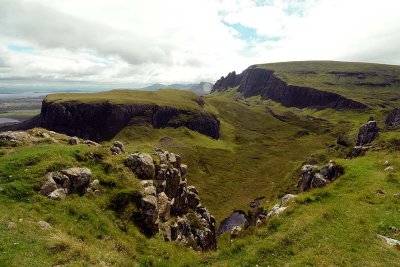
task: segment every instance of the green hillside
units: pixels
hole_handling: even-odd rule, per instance
[[[296,62],[289,62],[279,63],[261,64],[255,65],[259,68],[274,70],[276,75],[291,85],[304,86],[337,93],[374,107],[375,108],[384,108],[397,107],[400,102],[400,66],[366,63],[341,62],[331,61],[300,61]]]
[[[245,99],[232,88],[224,93],[216,93],[203,97],[203,109],[216,115],[221,125],[220,138],[216,140],[184,127],[155,129],[148,125],[137,125],[126,127],[111,140],[103,142],[101,148],[84,145],[70,146],[66,144],[67,137],[43,131],[52,135],[57,142],[45,138],[33,144],[16,144],[0,141],[0,261],[1,266],[258,266],[400,266],[400,249],[389,246],[378,238],[377,233],[400,240],[400,198],[394,195],[400,193],[400,132],[385,128],[384,119],[389,109],[397,103],[394,99],[381,107],[361,111],[324,109],[307,109],[287,108],[275,102],[255,97]],[[218,224],[234,210],[248,210],[250,202],[264,195],[261,205],[268,210],[286,193],[299,194],[284,213],[269,220],[260,227],[250,227],[233,242],[229,242],[229,232],[218,237],[218,250],[200,253],[176,244],[164,242],[160,235],[150,239],[142,235],[133,223],[131,217],[134,208],[130,201],[139,187],[139,180],[123,163],[126,155],[113,156],[109,149],[115,140],[123,142],[128,153],[139,151],[154,154],[157,147],[181,155],[183,163],[188,164],[188,183],[197,187],[202,202],[216,218]],[[330,71],[377,72],[381,78],[392,69],[396,76],[400,67],[357,63],[323,62],[294,62],[260,65],[269,69],[273,68],[279,76],[290,83],[343,93],[355,99],[364,99],[373,107],[397,94],[393,86],[382,88],[350,85],[360,79],[353,77],[341,78],[332,85],[322,85],[331,79]],[[48,96],[45,101],[55,102],[101,103],[107,101],[118,104],[153,103],[184,108],[199,108],[197,96],[190,92],[170,90],[151,92],[119,90],[94,94],[59,94]],[[48,171],[55,171],[74,166],[91,168],[94,178],[99,180],[102,193],[98,195],[84,195],[70,194],[64,201],[51,201],[38,193]],[[299,193],[296,187],[299,169],[304,162],[314,162],[320,166],[325,164],[332,159],[344,167],[345,174],[324,188]],[[354,146],[358,128],[374,115],[381,130],[379,138],[372,143],[373,147],[365,156],[349,160],[344,157],[350,149],[335,144],[338,135]],[[45,230],[38,225],[39,221],[49,222],[52,228]],[[385,161],[391,161],[393,171],[385,171]],[[316,72],[304,74],[304,70]],[[372,99],[372,92],[378,96]]]

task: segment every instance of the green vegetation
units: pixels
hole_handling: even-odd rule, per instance
[[[374,107],[374,108],[391,107],[397,107],[400,102],[399,96],[400,84],[400,66],[379,64],[361,63],[326,61],[299,61],[297,62],[291,62],[264,64],[257,65],[258,68],[274,70],[276,75],[291,85],[304,86],[337,93]]]
[[[254,97],[245,99],[234,89],[203,97],[204,111],[216,114],[221,124],[221,138],[215,140],[183,127],[156,129],[146,125],[125,127],[112,141],[102,143],[102,147],[73,146],[45,141],[30,145],[12,145],[6,141],[0,144],[0,266],[234,266],[399,266],[400,250],[390,247],[377,237],[377,233],[400,240],[400,198],[393,195],[400,193],[400,132],[386,130],[383,121],[388,108],[398,102],[387,99],[398,94],[393,86],[380,89],[349,85],[359,78],[355,77],[340,78],[338,85],[322,85],[331,78],[327,71],[377,72],[379,77],[393,67],[392,76],[398,75],[397,67],[392,66],[330,62],[298,62],[265,65],[261,67],[273,68],[280,77],[294,83],[343,93],[356,99],[363,99],[373,106],[383,103],[387,106],[363,111],[344,111],[288,108],[272,101]],[[184,163],[188,165],[188,183],[197,187],[202,201],[219,222],[233,210],[247,210],[250,202],[259,196],[266,196],[262,203],[269,210],[285,193],[298,193],[295,187],[299,168],[303,162],[312,160],[321,165],[332,159],[345,167],[345,174],[324,188],[300,194],[283,214],[268,221],[261,227],[248,229],[231,244],[228,233],[219,237],[219,250],[199,253],[173,243],[165,243],[159,235],[151,239],[145,238],[133,224],[131,216],[135,208],[131,203],[138,189],[138,179],[123,165],[124,155],[112,156],[109,148],[114,140],[122,141],[129,153],[140,151],[152,153],[159,147],[181,155]],[[190,109],[200,109],[199,98],[190,92],[171,90],[152,92],[117,90],[96,94],[57,94],[46,97],[47,102],[64,101],[83,103],[154,104]],[[94,180],[99,178],[102,194],[68,195],[64,201],[51,201],[38,194],[46,173],[74,166],[89,167],[92,171]],[[363,157],[350,160],[342,159],[347,151],[335,145],[337,135],[345,136],[353,145],[358,128],[371,116],[375,117],[381,130],[380,137],[374,143],[379,150],[371,150]],[[37,225],[38,220],[51,223],[52,229],[43,230]],[[393,171],[384,171],[386,159],[392,163]],[[299,70],[313,71],[318,74],[298,74]],[[365,100],[365,96],[376,97]]]
[[[184,109],[195,110],[201,109],[199,103],[202,103],[202,99],[194,93],[186,90],[163,89],[156,91],[126,90],[115,90],[103,92],[91,93],[70,93],[52,94],[47,96],[44,101],[49,103],[56,102],[88,103],[92,104],[99,103],[126,104],[151,104],[163,106],[171,106]]]

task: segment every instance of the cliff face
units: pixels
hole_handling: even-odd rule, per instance
[[[245,97],[249,97],[259,95],[264,98],[276,101],[287,107],[308,108],[306,107],[323,108],[346,109],[363,109],[367,107],[365,104],[349,99],[335,93],[318,90],[313,88],[289,85],[284,81],[275,76],[272,70],[260,69],[251,66],[240,74],[238,75],[234,72],[229,73],[226,77],[221,77],[215,84],[211,92],[216,92],[223,91],[229,88],[239,86],[238,91],[242,93]]]
[[[67,102],[57,103],[43,101],[39,122],[37,126],[74,136],[97,141],[108,140],[115,136],[121,129],[129,125],[142,124],[149,124],[156,128],[173,127],[177,127],[184,126],[190,129],[209,136],[215,139],[219,138],[219,121],[215,115],[199,111],[183,110],[172,107],[168,107],[155,105],[124,105],[107,103],[91,104]]]

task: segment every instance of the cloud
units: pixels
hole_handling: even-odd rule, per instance
[[[294,60],[337,60],[360,61],[400,64],[400,52],[397,46],[400,42],[400,18],[396,11],[400,9],[400,2],[396,0],[382,0],[378,2],[370,0],[305,0],[301,1],[287,0],[172,0],[168,1],[156,0],[141,1],[137,0],[51,0],[0,0],[0,87],[7,78],[19,79],[29,85],[29,79],[36,84],[45,84],[53,81],[69,83],[84,83],[131,86],[135,84],[193,82],[204,80],[212,81],[232,70],[240,71],[250,64]]]

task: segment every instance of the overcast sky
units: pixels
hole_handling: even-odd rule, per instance
[[[188,83],[204,81],[213,81],[233,70],[241,71],[251,64],[297,60],[342,60],[400,64],[400,0],[394,0],[216,0],[19,0],[0,0],[0,87],[25,86],[85,86],[134,87],[154,83]]]

